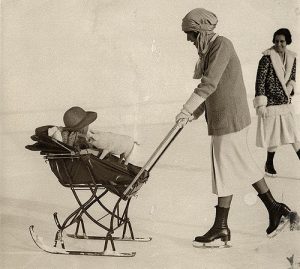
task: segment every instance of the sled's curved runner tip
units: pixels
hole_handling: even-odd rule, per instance
[[[107,250],[99,252],[88,251],[74,250],[67,250],[62,248],[54,247],[49,246],[44,243],[43,238],[37,235],[34,231],[34,227],[32,224],[29,228],[30,233],[33,240],[38,247],[44,251],[48,253],[54,254],[73,255],[79,255],[94,256],[98,256],[119,257],[134,257],[136,254],[136,252],[121,253],[121,252],[111,250]]]
[[[42,237],[38,236],[34,231],[34,225],[31,225],[29,228],[30,234],[34,242],[38,247],[44,251],[49,253],[64,254],[69,254],[64,249],[53,247],[51,247],[45,244]]]

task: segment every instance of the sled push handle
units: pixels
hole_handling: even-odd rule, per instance
[[[123,193],[124,197],[125,196],[132,190],[135,183],[146,169],[150,163],[154,160],[154,161],[148,170],[149,173],[151,170],[166,150],[174,140],[181,131],[182,131],[183,127],[180,122],[182,121],[179,121],[175,123],[175,124],[169,132],[156,149],[145,164],[138,173],[130,184]]]

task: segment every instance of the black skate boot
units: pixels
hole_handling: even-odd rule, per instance
[[[282,203],[278,203],[273,197],[270,191],[265,192],[267,193],[262,194],[258,194],[259,197],[267,208],[269,215],[269,225],[267,229],[266,230],[267,236],[272,237],[276,236],[279,232],[283,230],[283,229],[289,221],[289,216],[291,211],[286,205]]]
[[[296,153],[299,159],[300,159],[300,148]]]
[[[274,158],[275,152],[268,152],[267,155],[267,160],[265,164],[265,171],[266,175],[272,177],[276,177],[277,175],[277,173],[275,169],[273,164],[273,160]]]
[[[198,247],[223,247],[219,245],[208,244],[220,238],[222,242],[225,242],[224,247],[228,247],[227,242],[231,240],[231,235],[230,230],[227,225],[227,220],[228,216],[229,208],[225,208],[217,206],[216,207],[216,212],[215,221],[213,225],[209,231],[204,235],[195,237],[195,238],[193,242],[193,246]]]

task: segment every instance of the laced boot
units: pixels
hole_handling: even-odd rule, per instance
[[[276,236],[276,230],[281,231],[285,225],[289,220],[289,215],[291,211],[288,206],[282,203],[278,203],[273,197],[270,191],[270,190],[265,193],[261,194],[257,194],[267,208],[269,215],[269,225],[267,229],[266,228],[266,232],[270,237],[274,231]],[[284,217],[283,219],[281,218]]]
[[[273,162],[274,157],[275,153],[276,152],[268,152],[267,155],[267,160],[265,164],[265,171],[266,175],[273,177],[276,177],[277,175],[277,173],[274,167]]]
[[[221,239],[221,241],[225,242],[225,246],[231,237],[230,230],[227,225],[227,221],[229,210],[229,208],[225,208],[217,206],[216,207],[216,212],[215,221],[213,225],[209,231],[205,234],[202,236],[197,236],[194,240],[194,242],[199,243],[209,243],[217,239]]]

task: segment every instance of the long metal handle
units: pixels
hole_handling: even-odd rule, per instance
[[[150,174],[150,172],[155,165],[164,153],[168,148],[173,141],[174,141],[177,136],[182,130],[183,128],[181,127],[180,129],[176,131],[176,132],[164,148],[160,153],[156,159],[152,164],[149,169],[146,170],[149,172]]]
[[[183,127],[179,120],[173,127],[162,141],[148,160],[138,173],[130,184],[123,193],[124,197],[132,188],[132,187],[146,169],[146,168],[153,160],[156,157],[156,159],[152,165],[151,165],[150,169],[152,169],[152,168],[171,143],[175,138],[181,131],[183,128]],[[162,151],[157,158],[156,155],[157,157],[157,155],[163,147],[164,147],[163,151]],[[170,138],[171,136],[172,138],[166,146],[165,144]],[[175,133],[174,135],[174,131],[176,131]]]

